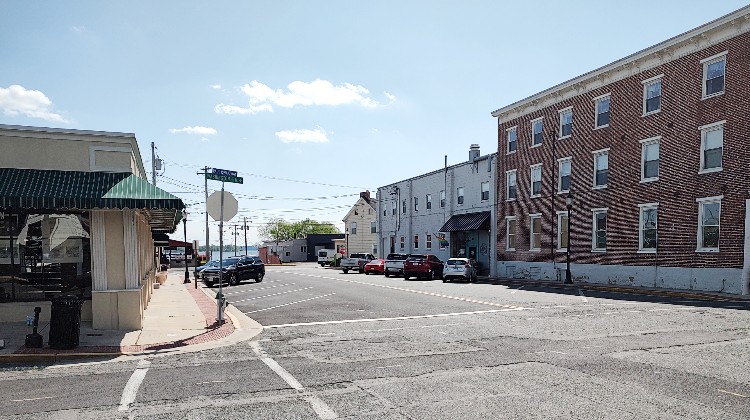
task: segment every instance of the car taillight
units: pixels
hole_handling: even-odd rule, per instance
[[[467,268],[470,268],[470,264],[465,264],[466,269]]]

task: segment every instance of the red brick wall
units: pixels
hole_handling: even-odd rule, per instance
[[[556,141],[556,158],[572,156],[572,177],[571,186],[575,199],[571,220],[572,241],[571,252],[572,260],[578,263],[743,268],[745,202],[750,186],[750,62],[750,34],[746,33],[701,51],[513,120],[501,122],[498,128],[498,261],[551,261],[551,225],[556,223],[556,211],[565,209],[564,195],[555,195],[553,212],[550,198],[557,181],[551,178],[553,168],[557,172],[557,163],[552,151],[552,133],[556,137],[559,130],[559,110],[573,105],[573,137]],[[721,206],[720,253],[697,253],[698,205],[695,199],[723,195]],[[724,120],[722,172],[699,174],[701,134],[698,127]],[[703,69],[700,60],[728,50],[724,95],[701,100]],[[639,237],[639,204],[658,202],[658,252],[654,254],[637,253]],[[660,148],[659,181],[640,184],[641,140],[661,135]],[[661,112],[642,117],[643,80],[662,74]],[[607,253],[592,253],[592,208],[608,208]],[[593,151],[609,148],[609,181],[606,189],[593,189]],[[594,130],[594,98],[611,92],[609,127]],[[543,213],[542,252],[529,252],[529,213]],[[542,198],[529,199],[530,165],[543,163]],[[505,252],[505,218],[508,214],[517,216],[516,252]],[[517,201],[505,202],[505,170],[517,169]],[[544,116],[544,144],[531,149],[531,120]],[[518,126],[517,153],[506,155],[506,128]],[[558,261],[564,261],[564,254],[555,253]]]

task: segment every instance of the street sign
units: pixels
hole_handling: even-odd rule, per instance
[[[228,176],[237,177],[237,173],[236,171],[232,171],[215,168],[212,168],[212,173],[215,175]]]
[[[235,176],[227,175],[219,175],[211,173],[205,173],[206,179],[234,183],[243,184],[243,178]]]
[[[208,197],[206,204],[208,214],[216,221],[225,222],[233,218],[238,213],[238,202],[228,191],[223,191],[224,196],[223,211],[223,221],[222,218],[221,203],[222,191],[216,191]]]

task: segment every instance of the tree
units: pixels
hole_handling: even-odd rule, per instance
[[[278,242],[295,239],[303,239],[309,234],[333,234],[340,233],[338,229],[331,223],[314,221],[308,218],[304,220],[296,222],[288,222],[279,218],[274,218],[259,229],[259,236],[264,240]]]

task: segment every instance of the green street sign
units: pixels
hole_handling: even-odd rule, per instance
[[[206,179],[233,183],[243,184],[243,178],[237,176],[219,175],[211,173],[205,173]]]

